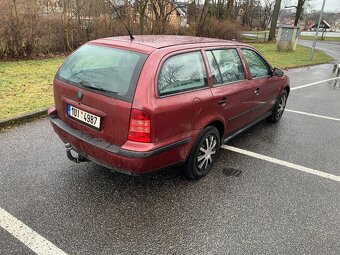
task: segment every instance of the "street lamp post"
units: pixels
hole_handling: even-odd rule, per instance
[[[311,49],[310,61],[312,61],[314,57],[314,53],[316,45],[316,42],[320,26],[320,25],[322,18],[324,8],[325,4],[325,1],[327,0],[323,0],[323,3],[319,18],[319,19],[316,32],[313,42],[313,45]]]

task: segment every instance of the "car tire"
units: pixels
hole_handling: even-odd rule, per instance
[[[187,177],[194,180],[198,180],[207,174],[211,169],[217,157],[220,147],[220,136],[218,130],[214,126],[210,126],[205,128],[194,144],[192,148],[189,156],[184,166],[184,171]]]
[[[267,119],[267,121],[273,123],[277,123],[281,118],[285,109],[286,104],[288,96],[288,94],[286,90],[284,90],[277,99],[274,105],[272,113]]]

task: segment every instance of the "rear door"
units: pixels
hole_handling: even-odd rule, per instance
[[[126,142],[128,136],[129,120],[132,102],[139,75],[146,59],[147,55],[133,51],[95,45],[85,45],[80,48],[67,59],[62,66],[59,71],[54,82],[54,97],[58,115],[59,118],[72,127],[92,136],[103,139],[110,144],[114,144],[120,146]]]
[[[207,78],[207,75],[201,50],[197,49],[195,50],[175,52],[164,57],[161,61],[157,76],[156,84],[157,96],[156,105],[153,112],[154,118],[155,141],[160,141],[173,138],[179,139],[183,134],[186,138],[189,133],[195,130],[196,124],[198,120],[203,118],[211,113],[212,97]]]
[[[250,118],[254,93],[252,82],[247,79],[244,67],[236,48],[226,48],[224,49],[208,50],[206,52],[213,80],[213,85],[212,92],[214,96],[214,106],[216,111],[224,117],[226,124],[226,134],[231,134],[235,132],[248,124]]]
[[[279,87],[278,84],[277,77],[273,76],[271,68],[269,64],[255,51],[244,47],[241,51],[245,59],[248,64],[249,68],[252,78],[251,82],[254,89],[254,99],[252,112],[251,117],[251,121],[255,120],[259,118],[272,109],[276,99]]]

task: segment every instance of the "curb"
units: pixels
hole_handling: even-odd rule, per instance
[[[47,112],[48,108],[46,108],[38,111],[22,115],[18,117],[2,121],[0,121],[0,128],[5,128],[13,125],[27,123],[25,122],[29,122],[36,118],[44,116],[47,116]]]
[[[334,65],[333,64],[334,60],[335,61],[333,58],[333,60],[326,62],[321,63],[309,64],[299,66],[289,67],[284,67],[280,69],[285,70],[286,70],[286,71],[290,69],[294,69],[307,67],[311,67],[319,65],[330,64]]]

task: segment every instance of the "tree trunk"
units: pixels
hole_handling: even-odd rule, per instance
[[[140,26],[140,33],[141,35],[145,33],[144,32],[145,26],[144,27],[145,21],[146,11],[148,3],[148,1],[147,0],[143,3],[141,0],[140,5],[140,14],[139,18]]]
[[[298,3],[296,13],[294,22],[294,26],[297,26],[298,24],[298,22],[302,13],[304,2],[305,4],[305,0],[298,0]]]
[[[275,3],[272,18],[270,29],[268,40],[269,41],[274,40],[275,38],[276,27],[281,5],[281,0],[276,0]]]
[[[228,20],[232,20],[234,15],[232,15],[233,10],[234,6],[234,0],[228,0],[227,2],[226,11],[226,15]]]
[[[202,36],[204,24],[208,13],[209,8],[210,0],[205,0],[202,12],[200,16],[196,32],[196,36]]]

